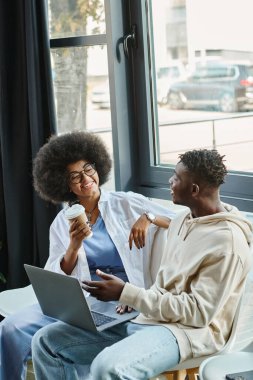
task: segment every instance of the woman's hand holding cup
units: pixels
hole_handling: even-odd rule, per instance
[[[71,241],[76,245],[80,246],[82,241],[85,239],[92,237],[93,234],[89,225],[87,222],[88,221],[87,216],[86,216],[84,207],[82,205],[76,204],[69,208],[65,211],[65,216],[68,220],[70,224],[70,231],[69,229],[70,237]]]

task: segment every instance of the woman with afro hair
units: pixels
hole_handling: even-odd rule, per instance
[[[167,228],[174,213],[158,204],[139,194],[131,192],[108,192],[100,187],[107,182],[111,170],[112,162],[108,151],[100,137],[92,133],[78,131],[57,136],[53,136],[39,151],[34,161],[33,172],[34,186],[40,197],[47,201],[63,204],[63,208],[57,215],[50,228],[50,244],[49,257],[45,268],[62,274],[74,276],[81,281],[89,279],[98,280],[96,273],[97,269],[116,276],[137,286],[148,288],[153,283],[151,263],[151,250],[154,237],[158,227]],[[0,379],[25,379],[26,363],[31,356],[31,340],[36,331],[42,327],[56,320],[44,315],[37,304],[22,310],[17,314],[6,318],[0,325]],[[66,210],[72,205],[78,203],[84,207],[88,220],[88,225],[75,220],[70,223],[65,216]],[[120,304],[117,308],[118,313],[130,312],[132,309]],[[90,233],[90,228],[93,234],[91,238],[85,239]]]

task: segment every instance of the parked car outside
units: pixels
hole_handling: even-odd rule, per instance
[[[106,82],[102,84],[95,87],[94,88],[91,94],[91,102],[95,105],[102,109],[103,108],[110,108],[110,98],[109,85],[109,81],[106,81]]]
[[[177,81],[185,80],[186,76],[186,71],[184,66],[182,62],[178,61],[178,62],[171,63],[171,64],[167,66],[161,67],[157,70],[157,78],[156,82],[157,94],[157,101],[159,105],[167,104],[167,99],[168,91],[170,87],[170,85]]]
[[[204,65],[198,65],[193,73],[186,80],[174,82],[170,87],[167,94],[167,102],[172,109],[194,108],[213,107],[223,112],[233,112],[247,110],[253,107],[253,64],[229,63],[220,61],[218,62],[210,62]]]

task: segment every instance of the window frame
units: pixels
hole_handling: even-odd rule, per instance
[[[137,24],[138,36],[138,49],[132,52],[132,67],[134,82],[134,97],[135,109],[140,110],[136,116],[135,120],[138,133],[137,145],[136,150],[142,155],[139,161],[139,183],[137,190],[147,196],[165,199],[171,199],[170,193],[168,187],[168,180],[173,173],[174,165],[165,166],[158,163],[159,151],[158,120],[157,109],[155,105],[156,94],[155,77],[155,68],[152,62],[152,57],[154,57],[154,52],[151,45],[149,49],[150,32],[152,28],[151,0],[129,0],[130,17],[133,23]],[[222,201],[230,203],[241,209],[242,211],[253,212],[253,173],[234,171],[230,171],[226,179],[226,183],[222,185],[220,191]]]
[[[134,129],[130,127],[134,125],[133,114],[133,102],[131,97],[132,87],[128,78],[132,76],[129,67],[129,62],[124,55],[123,48],[123,38],[128,27],[127,16],[129,13],[129,6],[128,1],[122,0],[104,0],[106,28],[106,34],[101,34],[65,37],[50,38],[50,49],[74,47],[85,47],[97,45],[104,45],[107,47],[108,67],[111,108],[111,117],[115,180],[115,190],[136,190],[135,176],[136,168],[135,164],[136,160],[135,147],[135,137],[133,133]]]

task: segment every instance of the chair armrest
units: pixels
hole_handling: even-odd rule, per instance
[[[1,292],[0,295],[0,315],[4,316],[5,317],[9,315],[13,314],[17,312],[23,308],[30,305],[34,304],[38,302],[32,287],[32,285],[30,285],[25,287],[7,290]]]

